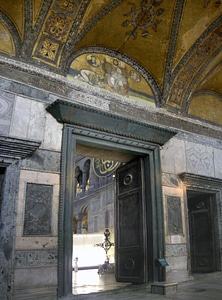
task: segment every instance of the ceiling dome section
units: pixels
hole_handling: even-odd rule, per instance
[[[15,56],[15,48],[13,39],[8,29],[5,25],[0,22],[0,52],[7,54],[11,56]]]
[[[126,98],[133,101],[141,101],[144,105],[155,106],[173,113],[199,119],[221,125],[220,120],[204,113],[198,113],[195,102],[202,106],[207,104],[211,112],[222,99],[222,57],[222,0],[216,0],[111,0],[81,0],[77,1],[69,0],[55,0],[47,1],[39,0],[25,1],[1,0],[0,5],[0,56],[13,58],[16,64],[20,63],[46,70],[82,84],[87,84]]]

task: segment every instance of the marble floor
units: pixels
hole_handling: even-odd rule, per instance
[[[121,288],[117,291],[113,291],[101,293],[77,295],[73,295],[66,300],[72,300],[76,299],[81,300],[133,300],[137,299],[146,300],[209,300],[222,300],[222,272],[213,272],[215,273],[203,274],[196,274],[193,276],[193,280],[188,281],[179,283],[177,292],[171,293],[165,295],[159,294],[155,294],[151,293],[150,289],[145,286],[139,286],[135,287],[131,286],[125,288]],[[94,278],[94,282],[90,283],[88,287],[83,285],[84,286],[79,285],[80,289],[78,291],[78,284],[76,292],[83,292],[90,291],[92,285],[95,284],[94,287],[101,288],[107,285],[109,288],[109,282],[111,289],[115,284],[111,275],[112,274],[107,274],[108,276],[101,277],[96,280],[95,273],[96,270],[93,270],[93,272],[85,272],[91,277],[89,278]],[[84,273],[80,273],[75,276],[80,278],[80,277],[84,276]],[[84,278],[81,283],[84,284]],[[90,275],[91,273],[92,277]]]
[[[80,270],[77,272],[73,272],[73,293],[74,295],[87,294],[99,292],[102,292],[116,289],[129,285],[129,283],[124,283],[116,282],[115,278],[114,273],[105,273],[102,275],[98,275],[97,271],[99,271],[96,269],[93,269],[89,270]]]

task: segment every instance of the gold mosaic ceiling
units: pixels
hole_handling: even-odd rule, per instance
[[[222,0],[163,0],[157,1],[125,0],[55,0],[51,1],[31,0],[0,0],[0,51],[3,56],[9,56],[16,60],[41,67],[76,80],[105,89],[137,101],[144,101],[151,105],[155,105],[183,115],[188,115],[222,125]]]

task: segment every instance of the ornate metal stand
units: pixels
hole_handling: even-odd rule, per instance
[[[95,244],[95,246],[97,246],[101,247],[105,250],[107,259],[108,259],[108,252],[111,247],[114,246],[114,243],[110,242],[110,233],[109,229],[105,229],[104,235],[105,237],[104,242],[102,243]]]
[[[108,252],[111,247],[114,246],[114,243],[110,242],[110,233],[109,229],[105,229],[104,235],[105,237],[104,242],[102,243],[95,244],[95,246],[97,246],[101,247],[105,250],[106,254],[106,259],[104,263],[104,264],[98,266],[98,274],[101,275],[102,275],[109,270],[112,270],[113,272],[113,263],[111,267],[110,263],[109,265],[109,261]]]

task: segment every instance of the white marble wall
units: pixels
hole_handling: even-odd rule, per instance
[[[209,138],[199,137],[186,134],[181,137],[175,137],[168,141],[161,149],[161,166],[163,174],[162,178],[163,190],[164,221],[165,227],[166,257],[169,264],[166,268],[167,280],[179,282],[190,279],[189,261],[188,248],[189,250],[188,229],[188,219],[186,192],[186,188],[183,183],[179,178],[179,174],[184,172],[208,177],[212,177],[222,179],[222,147]],[[181,204],[183,223],[183,234],[173,236],[168,234],[168,224],[167,205],[166,200],[167,196],[175,196],[181,198]]]
[[[18,249],[30,249],[53,248],[57,248],[57,224],[59,192],[59,174],[56,174],[32,170],[21,170],[20,177],[17,214],[15,248]],[[55,151],[60,151],[61,147],[62,129],[62,124],[58,123],[45,109],[45,104],[41,102],[23,97],[17,96],[14,104],[9,135],[14,137],[31,139],[42,141],[40,148]],[[52,237],[23,237],[22,234],[24,219],[25,195],[26,183],[47,184],[53,185],[52,226]]]
[[[57,151],[61,151],[61,147],[62,129],[63,125],[57,122],[46,110],[46,105],[42,102],[35,100],[19,96],[16,96],[15,99],[12,112],[9,134],[11,136],[19,138],[24,138],[41,141],[41,148],[49,150]]]
[[[161,150],[161,165],[163,176],[163,196],[164,220],[166,235],[166,257],[169,264],[167,268],[167,279],[171,281],[181,281],[189,279],[187,240],[187,226],[186,195],[184,186],[177,175],[184,172],[222,179],[222,147],[218,147],[211,143],[210,139],[199,138],[199,139],[189,136],[189,138],[179,137],[174,137],[163,146]],[[21,170],[18,191],[18,195],[16,223],[15,251],[24,251],[23,256],[25,258],[28,252],[34,250],[44,250],[57,249],[57,234],[59,190],[59,184],[60,174],[55,172],[28,167],[25,163]],[[63,125],[57,122],[46,110],[46,106],[43,102],[16,95],[14,97],[4,98],[5,103],[9,106],[8,113],[8,117],[0,121],[0,132],[3,127],[6,135],[20,138],[37,140],[41,141],[40,149],[59,153],[61,151],[62,129]],[[36,237],[23,236],[25,197],[26,183],[43,184],[48,184],[53,185],[52,226],[52,232],[51,236],[34,236]],[[37,268],[27,265],[15,270],[14,284],[18,291],[23,288],[27,290],[28,286],[43,284],[42,269],[45,272],[44,281],[48,273],[48,283],[56,286],[57,270],[56,266]],[[177,236],[172,236],[167,233],[167,222],[168,218],[166,200],[167,196],[175,196],[181,198],[181,206],[183,222],[183,233]],[[28,275],[32,273],[32,280]]]
[[[210,138],[203,138],[199,137],[198,141],[192,142],[192,135],[191,134],[189,140],[184,139],[175,137],[170,140],[162,147],[161,154],[161,162],[162,172],[167,173],[177,174],[185,172],[222,179],[222,147],[219,145],[218,147],[214,145]]]
[[[44,295],[47,293],[47,289],[51,289],[51,293],[56,295],[57,281],[57,259],[58,237],[58,218],[59,194],[60,174],[57,172],[53,173],[40,164],[34,169],[24,161],[20,173],[18,192],[16,223],[15,250],[15,258],[17,261],[14,274],[14,297],[15,297],[34,288]],[[47,150],[47,153],[60,152],[61,150],[62,129],[63,125],[57,122],[46,110],[45,103],[16,95],[13,107],[10,126],[9,135],[18,138],[28,139],[41,141],[40,150]],[[23,232],[25,208],[26,188],[27,183],[53,185],[51,222],[51,232],[50,236],[24,236]],[[45,157],[40,157],[41,160]]]

